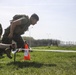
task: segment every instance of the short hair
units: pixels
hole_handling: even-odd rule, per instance
[[[31,15],[31,17],[35,18],[38,22],[39,20],[39,16],[38,15],[34,13],[34,14]]]

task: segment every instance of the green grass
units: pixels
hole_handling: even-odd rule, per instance
[[[26,60],[27,61],[22,61],[23,57],[23,53],[19,52],[21,53],[17,53],[16,61],[15,64],[13,59],[11,59],[7,58],[5,54],[4,57],[5,58],[1,58],[0,56],[0,75],[76,75],[76,53],[63,53],[49,52],[30,52],[31,58],[32,59],[28,61]]]
[[[67,46],[65,47],[63,46],[43,46],[39,47],[33,47],[33,49],[44,49],[57,50],[76,50],[76,46],[69,46],[71,47]]]

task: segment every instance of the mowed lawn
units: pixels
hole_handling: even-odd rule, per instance
[[[13,58],[11,59],[9,59],[5,54],[3,58],[1,56],[0,59],[0,75],[76,75],[76,53],[62,53],[56,52],[58,53],[54,52],[30,52],[31,58],[31,60],[26,61],[28,60],[23,61],[23,55],[25,55],[21,52],[17,53],[16,61],[15,64]]]

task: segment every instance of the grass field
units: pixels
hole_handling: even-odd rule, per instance
[[[4,55],[3,59],[1,56],[0,59],[0,75],[76,75],[76,53],[63,53],[49,52],[30,52],[31,58],[31,60],[29,61],[22,61],[23,57],[23,53],[22,52],[18,53],[17,54],[16,61],[14,64],[13,59],[10,59],[5,56],[7,55]]]

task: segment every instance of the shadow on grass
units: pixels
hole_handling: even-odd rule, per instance
[[[47,64],[35,62],[14,62],[16,63],[12,62],[7,64],[8,65],[14,65],[20,68],[31,67],[39,68],[43,66],[45,66],[54,67],[58,65],[54,64]]]
[[[3,59],[4,57],[5,56],[0,56],[0,59]]]
[[[1,70],[2,66],[0,66],[0,68]]]

